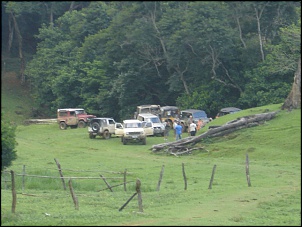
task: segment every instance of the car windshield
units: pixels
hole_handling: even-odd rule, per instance
[[[176,110],[165,110],[163,114],[164,117],[178,117],[178,111]]]
[[[150,112],[149,108],[142,108],[140,112],[143,113],[149,113]]]
[[[125,128],[142,128],[142,124],[140,123],[126,123],[125,126]]]
[[[158,117],[153,117],[155,118],[150,118],[149,121],[153,123],[160,123],[160,121]]]
[[[207,118],[207,116],[205,112],[204,111],[201,111],[193,113],[193,118]]]
[[[86,114],[85,110],[76,110],[76,112],[75,110],[76,114]]]

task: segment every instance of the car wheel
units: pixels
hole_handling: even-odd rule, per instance
[[[104,131],[103,135],[104,139],[110,139],[111,135],[109,132],[110,131],[105,130],[107,131]]]
[[[67,129],[67,126],[65,122],[60,122],[59,127],[62,131],[63,130]]]
[[[127,143],[126,139],[123,139],[122,143],[123,141],[123,145],[126,145]]]
[[[94,122],[94,124],[93,122],[91,127],[93,132],[98,132],[100,128],[100,126],[98,122]]]
[[[89,138],[92,139],[96,138],[96,135],[94,135],[91,133],[89,133]]]
[[[78,127],[81,128],[85,128],[86,127],[86,123],[83,121],[79,121],[78,123]]]

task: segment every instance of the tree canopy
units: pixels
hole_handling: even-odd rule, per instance
[[[6,13],[1,17],[8,17],[4,22],[9,23],[9,13],[13,12],[18,22],[23,24],[21,33],[23,37],[31,37],[31,42],[23,44],[24,48],[28,46],[36,45],[32,57],[27,60],[25,72],[27,81],[31,87],[36,106],[47,111],[48,116],[54,116],[57,108],[74,107],[83,107],[90,113],[100,116],[109,116],[119,120],[132,116],[137,105],[147,104],[176,105],[183,109],[188,108],[204,109],[210,116],[215,116],[217,110],[227,106],[234,106],[244,109],[263,105],[283,102],[290,90],[293,78],[301,52],[301,27],[300,2],[292,1],[229,2],[225,1],[136,1],[46,2],[2,2]],[[29,22],[36,19],[35,26],[31,27]],[[7,25],[7,31],[2,31],[7,37],[10,33]],[[9,42],[8,37],[2,41]]]

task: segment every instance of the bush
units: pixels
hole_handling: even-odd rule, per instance
[[[3,116],[3,113],[1,111],[1,141],[2,145],[1,156],[2,161],[1,166],[1,171],[5,168],[10,166],[13,163],[11,162],[17,158],[17,156],[15,148],[17,145],[16,139],[15,138],[15,134],[16,126],[12,125],[7,121],[4,120],[2,116]]]

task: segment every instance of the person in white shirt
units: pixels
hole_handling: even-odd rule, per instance
[[[196,135],[196,131],[197,127],[196,122],[195,124],[192,120],[192,122],[189,126],[189,128],[191,136],[195,136]]]

